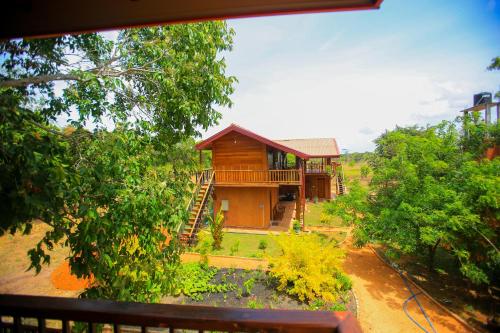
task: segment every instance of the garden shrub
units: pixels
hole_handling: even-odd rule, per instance
[[[370,171],[371,171],[369,166],[367,165],[363,165],[362,167],[361,165],[360,172],[361,179],[362,177],[363,179],[367,178],[370,173]]]
[[[243,289],[240,287],[236,289],[236,297],[237,299],[241,299],[243,294]]]
[[[258,248],[261,250],[265,250],[268,246],[268,244],[266,240],[262,239],[263,240],[260,240]]]
[[[234,256],[239,250],[240,241],[239,240],[237,241],[231,246],[230,251],[230,256]]]
[[[341,311],[347,311],[347,306],[343,303],[337,303],[335,304],[329,308],[329,310],[334,312]]]
[[[318,235],[312,234],[304,234],[298,235],[291,233],[290,235],[282,234],[275,238],[278,245],[282,251],[282,255],[269,258],[270,266],[269,276],[276,281],[278,290],[286,292],[288,295],[295,296],[301,301],[309,302],[319,298],[327,302],[335,302],[346,291],[350,289],[351,285],[349,278],[342,270],[342,262],[345,255],[343,250],[335,246],[335,244],[330,242],[323,242]]]
[[[224,218],[224,212],[220,209],[215,216],[216,217],[209,216],[209,224],[210,230],[212,237],[213,240],[212,247],[214,250],[220,250],[222,247],[223,234]]]
[[[253,277],[243,282],[243,286],[245,289],[245,293],[246,295],[250,295],[251,294],[255,283],[255,279]]]
[[[301,229],[301,224],[299,220],[293,219],[292,222],[292,226],[293,230],[297,233],[299,233]]]
[[[323,224],[330,225],[332,223],[333,217],[333,216],[324,212],[323,211],[320,215],[320,222]]]
[[[199,253],[200,255],[200,262],[203,264],[207,265],[208,263],[208,255],[211,251],[212,247],[212,239],[209,233],[205,231],[200,231],[197,236],[198,241],[196,246],[194,247],[194,251]]]
[[[247,304],[247,307],[251,309],[262,309],[264,308],[264,304],[257,299],[256,298],[254,299],[250,299]]]
[[[237,287],[233,284],[225,283],[214,283],[213,279],[217,273],[218,269],[199,263],[188,263],[181,265],[177,273],[177,280],[175,294],[178,295],[181,293],[195,300],[203,300],[203,294],[208,292],[215,293],[226,292],[230,290],[233,290]]]

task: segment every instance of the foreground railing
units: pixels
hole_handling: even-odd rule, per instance
[[[100,330],[116,333],[134,331],[144,333],[148,331],[173,333],[185,330],[232,332],[353,332],[361,332],[358,323],[349,312],[308,311],[296,310],[262,310],[163,304],[151,304],[95,300],[31,296],[0,295],[0,330],[4,333],[42,333],[46,332],[57,333],[72,333],[79,332],[96,333]],[[102,324],[108,324],[103,330]],[[74,322],[80,322],[77,327]],[[49,320],[52,327],[48,327]],[[25,319],[32,318],[31,322]]]
[[[241,183],[269,183],[300,184],[300,171],[295,169],[283,170],[221,170],[217,169],[215,172],[215,177],[216,183],[232,183],[236,184]]]

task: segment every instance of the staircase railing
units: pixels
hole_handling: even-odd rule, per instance
[[[346,191],[345,181],[343,168],[342,164],[340,164],[338,169],[337,176],[337,193],[340,194],[344,194]]]
[[[198,196],[203,185],[205,185],[208,180],[212,181],[213,177],[213,170],[211,169],[207,169],[195,174],[196,180],[195,187],[192,194],[191,198],[188,204],[186,209],[188,214],[190,214],[196,203],[196,199]],[[184,228],[185,222],[184,220],[182,223],[180,223],[177,229],[177,234],[180,234],[181,230]]]
[[[191,240],[193,235],[199,227],[199,222],[202,216],[202,212],[206,210],[207,203],[207,199],[210,195],[212,190],[215,173],[211,168],[204,170],[196,176],[198,180],[197,185],[187,209],[189,215],[196,204],[196,200],[199,194],[201,189],[204,185],[208,185],[201,201],[200,206],[196,212],[196,215],[191,229],[187,238],[189,244]]]
[[[213,187],[213,177],[207,188],[196,217],[192,226],[192,228],[188,237],[188,244],[192,244],[196,239],[196,237],[197,233],[200,228],[202,218],[204,215],[205,217],[208,212],[208,198],[212,195]]]

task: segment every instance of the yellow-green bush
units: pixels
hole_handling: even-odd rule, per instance
[[[320,237],[314,234],[305,234],[297,235],[291,232],[288,236],[286,233],[276,237],[276,241],[282,250],[282,255],[269,258],[270,266],[270,276],[277,281],[277,286],[278,290],[283,291],[290,295],[298,297],[302,301],[311,301],[319,298],[328,302],[335,302],[341,294],[351,288],[351,283],[349,279],[342,271],[342,263],[345,256],[344,251],[330,242],[326,243],[321,241]]]

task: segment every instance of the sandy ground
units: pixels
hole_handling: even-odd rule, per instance
[[[404,301],[411,295],[397,273],[386,265],[368,248],[357,249],[346,243],[346,248],[348,252],[344,267],[353,282],[353,287],[359,302],[358,318],[364,332],[382,332],[386,333],[395,332],[422,332],[405,314],[402,307]],[[431,320],[437,332],[441,333],[452,332],[470,332],[470,330],[454,318],[445,312],[423,295],[419,295],[418,298]],[[409,314],[429,332],[433,332],[415,302],[411,301],[408,306]],[[414,287],[414,293],[419,291]]]
[[[27,251],[35,246],[45,232],[49,230],[45,224],[39,223],[35,223],[32,231],[30,235],[23,235],[19,233],[12,235],[8,234],[0,237],[0,293],[10,294],[43,295],[48,296],[77,297],[79,292],[56,289],[51,282],[50,275],[54,269],[58,267],[65,259],[68,251],[61,247],[56,247],[54,251],[50,252],[51,258],[51,262],[50,266],[44,265],[40,273],[36,275],[34,270],[27,270],[30,264]]]

